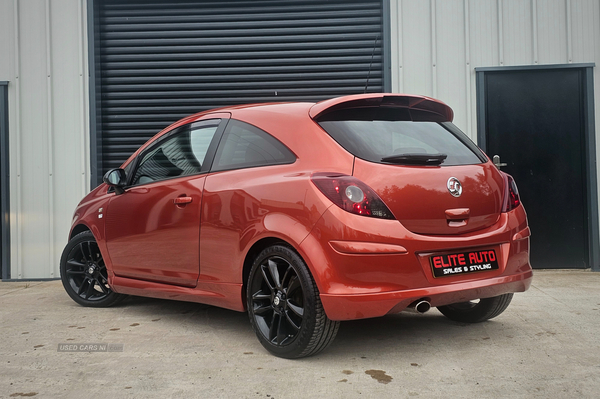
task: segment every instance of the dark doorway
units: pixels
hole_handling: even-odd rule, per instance
[[[584,268],[597,267],[594,254],[597,250],[597,207],[595,161],[595,145],[589,146],[594,141],[593,116],[589,114],[589,93],[592,89],[591,74],[586,72],[593,67],[586,65],[581,67],[519,68],[478,68],[478,92],[479,142],[490,157],[500,156],[501,169],[514,177],[527,212],[532,233],[530,257],[533,268]]]
[[[8,82],[0,82],[0,276],[3,280],[10,279],[10,252],[9,229],[9,159],[8,136]]]

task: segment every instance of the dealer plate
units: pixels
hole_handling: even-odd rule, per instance
[[[487,249],[485,250],[471,251],[440,255],[435,255],[430,257],[430,262],[434,277],[440,277],[472,273],[482,271],[495,270],[499,269],[499,267],[496,254],[494,250]]]

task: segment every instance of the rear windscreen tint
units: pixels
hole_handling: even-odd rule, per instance
[[[443,154],[448,155],[441,166],[477,164],[487,161],[485,156],[466,135],[450,122],[391,120],[322,120],[318,123],[329,135],[348,151],[359,158],[374,162],[383,163],[382,159],[396,155],[425,154]]]

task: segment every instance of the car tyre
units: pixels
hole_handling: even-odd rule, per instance
[[[482,322],[493,318],[501,314],[509,305],[514,294],[509,293],[490,298],[483,298],[478,301],[479,302],[473,301],[458,303],[444,306],[439,306],[438,309],[442,314],[453,321],[469,323],[473,323]]]
[[[268,351],[277,356],[290,359],[315,355],[329,346],[335,337],[339,328],[339,321],[331,321],[326,315],[320,299],[318,289],[305,263],[299,255],[291,249],[282,245],[275,245],[265,249],[257,256],[250,271],[247,288],[247,306],[251,324],[260,342]]]
[[[90,307],[109,307],[121,301],[125,296],[115,292],[109,287],[107,271],[101,252],[93,234],[89,230],[75,235],[64,248],[60,263],[60,271],[62,283],[67,293],[74,301],[83,306]]]

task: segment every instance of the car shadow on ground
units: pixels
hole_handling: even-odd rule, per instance
[[[476,350],[479,346],[484,347],[490,343],[490,331],[495,331],[494,336],[498,333],[511,338],[511,323],[501,322],[495,320],[474,324],[451,322],[434,308],[426,314],[415,314],[406,312],[377,318],[348,321],[342,322],[337,336],[332,345],[319,356],[368,357],[391,351],[408,355],[421,351],[425,348],[443,348],[459,344],[463,347],[471,347]],[[134,320],[162,318],[162,322],[169,323],[175,328],[183,323],[198,330],[209,328],[217,331],[221,335],[231,334],[253,346],[257,342],[246,313],[233,311],[203,304],[159,299],[136,297],[128,297],[118,306],[121,311],[120,317],[126,317]]]

